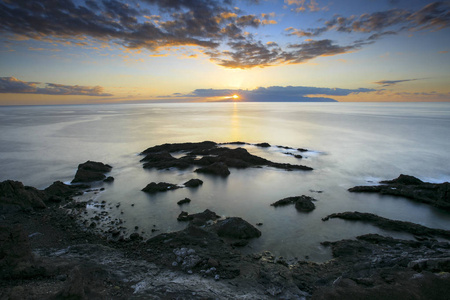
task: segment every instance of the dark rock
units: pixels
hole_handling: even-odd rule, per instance
[[[84,185],[67,185],[60,181],[55,181],[55,182],[44,190],[45,192],[49,197],[53,196],[65,198],[74,196],[83,188],[87,188],[90,186]]]
[[[303,196],[298,200],[297,200],[295,204],[295,208],[300,211],[307,212],[309,212],[315,209],[315,206],[313,202],[311,201],[316,200],[312,198],[307,196]]]
[[[143,151],[141,154],[145,154],[152,153],[167,151],[168,152],[189,151],[208,149],[209,149],[218,145],[214,142],[208,141],[203,141],[205,142],[193,143],[183,143],[165,144],[152,147],[149,148]]]
[[[179,201],[178,200],[177,204],[180,205],[184,204],[192,202],[191,201],[191,199],[187,198],[184,199]]]
[[[14,226],[6,226],[0,225],[0,278],[9,277],[22,277],[28,273],[26,269],[30,269],[34,259],[28,239],[22,227],[18,225]]]
[[[9,180],[5,180],[7,181],[0,182],[0,210],[8,210],[16,208],[27,209],[33,208],[34,209],[38,209],[47,208],[44,202],[48,197],[46,193],[35,188],[34,187],[24,186],[21,182]]]
[[[410,199],[432,205],[445,210],[450,210],[450,183],[447,182],[438,184],[423,182],[419,179],[412,176],[402,174],[397,178],[392,180],[382,181],[385,185],[371,186],[357,186],[349,189],[350,192],[357,192],[378,193],[386,195],[402,196]]]
[[[283,154],[294,156],[296,158],[301,159],[304,157],[301,155],[290,152],[286,152]]]
[[[143,167],[145,168],[168,169],[173,167],[182,170],[188,168],[193,163],[193,158],[187,157],[183,157],[178,159],[174,157],[168,152],[164,151],[165,152],[150,153],[145,156],[142,160],[140,160],[144,162]]]
[[[107,177],[103,174],[111,171],[112,167],[109,165],[100,162],[88,161],[79,165],[75,177],[72,181],[72,183],[85,182],[90,182],[103,180]]]
[[[260,143],[254,145],[256,146],[265,148],[270,147],[272,146],[268,143],[264,142],[265,143]]]
[[[217,162],[208,166],[200,168],[195,170],[195,172],[200,173],[210,174],[217,175],[225,177],[229,175],[231,173],[230,172],[226,164],[221,162]]]
[[[381,183],[388,184],[392,184],[411,185],[419,185],[424,183],[424,182],[417,178],[413,176],[401,174],[398,178],[391,180],[381,181]]]
[[[163,192],[180,188],[179,186],[174,184],[163,182],[155,183],[157,182],[151,182],[144,188],[141,190],[147,193],[152,193]]]
[[[192,224],[199,226],[205,225],[208,221],[212,221],[216,220],[220,218],[216,213],[211,211],[207,208],[204,212],[200,213],[193,214],[189,214],[186,212],[182,211],[178,217],[177,218],[178,221],[191,221]]]
[[[114,178],[115,177],[109,176],[105,179],[104,178],[104,182],[110,183],[114,181],[116,179]]]
[[[300,211],[307,212],[314,210],[315,208],[313,201],[317,200],[313,198],[308,196],[302,195],[303,196],[299,196],[289,197],[279,200],[274,203],[271,204],[271,206],[283,206],[291,204],[295,204],[296,209]]]
[[[309,149],[302,148],[298,148],[297,151],[302,152],[307,152],[308,150]]]
[[[322,219],[324,222],[332,218],[338,218],[346,220],[359,221],[370,223],[382,229],[387,230],[407,232],[419,236],[437,236],[445,238],[450,239],[450,230],[438,229],[429,228],[421,225],[409,222],[404,221],[392,220],[378,216],[374,214],[369,213],[353,212],[345,212],[339,213],[332,214]]]
[[[261,236],[261,232],[249,223],[241,218],[237,217],[231,217],[224,220],[218,222],[214,225],[214,229],[217,233],[220,236],[232,238],[242,239],[246,239],[255,238]]]
[[[191,179],[183,184],[185,185],[183,186],[188,187],[197,187],[203,184],[203,181],[199,179]]]
[[[263,158],[250,154],[246,149],[242,148],[231,149],[226,147],[218,147],[216,143],[212,142],[204,142],[200,143],[165,144],[152,147],[140,153],[146,155],[142,160],[144,168],[150,168],[165,169],[172,168],[185,169],[192,166],[204,166],[196,170],[198,172],[227,176],[229,173],[228,167],[238,168],[242,168],[266,166],[288,170],[312,170],[312,168],[304,166],[272,162]],[[170,152],[186,151],[188,155],[178,158],[173,157]],[[271,146],[266,143],[256,144],[264,147]],[[237,142],[232,144],[244,145],[248,143]],[[292,149],[287,146],[286,149]],[[199,158],[196,156],[202,156]]]
[[[137,232],[133,233],[130,235],[130,240],[137,240],[141,238],[139,234],[140,233],[135,233]]]

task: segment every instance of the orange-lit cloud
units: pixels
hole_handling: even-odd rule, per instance
[[[112,94],[104,93],[103,87],[99,86],[86,86],[70,85],[66,85],[51,83],[47,83],[43,84],[39,82],[28,82],[22,81],[13,77],[0,77],[0,93],[24,94],[33,94],[56,95],[71,95],[94,96],[112,96]]]

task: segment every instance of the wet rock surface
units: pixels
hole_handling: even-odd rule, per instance
[[[214,225],[213,229],[219,236],[240,239],[245,239],[256,238],[261,236],[261,231],[256,228],[241,218],[237,217],[231,217],[224,220],[219,221]]]
[[[220,145],[214,142],[205,141],[198,143],[185,143],[165,144],[151,147],[143,151],[141,154],[146,156],[141,160],[144,168],[168,169],[172,168],[185,169],[190,167],[201,166],[194,172],[212,174],[222,176],[228,176],[230,173],[229,168],[244,168],[265,166],[287,170],[302,170],[307,171],[313,169],[307,166],[273,162],[249,153],[246,149],[242,148],[231,149]],[[252,144],[241,142],[235,142],[231,143],[226,143],[221,145],[252,145]],[[171,155],[175,152],[181,152],[185,155],[177,159]],[[270,147],[269,143],[262,143],[254,145],[265,148]],[[287,146],[286,149],[291,149],[296,150]]]
[[[323,221],[327,221],[333,218],[338,218],[346,220],[359,221],[370,223],[382,229],[396,231],[407,232],[413,234],[417,236],[425,236],[432,237],[430,236],[442,237],[450,240],[450,230],[438,229],[429,228],[421,225],[409,222],[394,220],[387,219],[370,213],[352,212],[344,212],[342,213],[338,213],[332,214],[322,219]]]
[[[124,233],[121,220],[108,219],[107,209],[121,209],[122,204],[113,205],[103,201],[76,202],[72,197],[84,192],[87,186],[69,186],[57,181],[43,191],[15,182],[7,181],[0,184],[0,204],[8,208],[12,205],[18,209],[2,209],[0,219],[0,299],[241,299],[447,299],[450,292],[450,233],[446,230],[428,228],[414,223],[386,219],[373,214],[352,212],[328,215],[324,220],[335,218],[368,222],[386,230],[393,230],[415,234],[417,240],[402,240],[375,234],[369,234],[346,240],[322,242],[332,251],[333,259],[323,263],[317,263],[274,256],[269,251],[244,255],[236,249],[262,233],[243,219],[235,217],[222,219],[215,212],[208,210],[192,214],[183,211],[179,218],[188,223],[185,229],[175,232],[162,232],[145,241],[139,227],[127,237]],[[226,153],[228,161],[219,161],[234,167],[252,165],[253,157],[243,160],[236,158],[248,155],[241,150],[229,152],[211,141],[202,143],[168,144],[155,148],[162,151],[190,151],[186,159],[200,160],[199,166],[209,166],[220,153]],[[85,213],[87,204],[99,208],[99,212],[87,223],[80,222],[79,217]],[[411,178],[403,178],[387,185],[418,186],[423,184]],[[282,199],[273,206],[298,204],[303,196]],[[99,227],[103,219],[111,223],[109,229],[100,234]],[[94,194],[100,192],[103,188],[90,190]],[[34,204],[38,199],[44,206]]]
[[[157,182],[151,182],[145,187],[141,190],[143,191],[150,194],[161,192],[163,192],[176,189],[181,188],[181,187],[175,184],[174,184],[163,182],[155,183]]]
[[[203,184],[203,181],[199,179],[191,179],[183,184],[185,185],[183,186],[188,187],[197,187]]]
[[[281,206],[285,206],[291,204],[295,204],[295,208],[299,211],[305,212],[309,212],[315,209],[315,204],[312,202],[317,200],[313,198],[308,196],[303,195],[301,196],[297,196],[284,198],[273,203],[270,205],[276,207]]]
[[[439,184],[424,182],[415,177],[401,174],[398,178],[392,180],[380,181],[385,185],[371,186],[357,186],[349,189],[350,192],[354,192],[377,193],[387,195],[400,196],[431,205],[445,210],[450,211],[450,183],[447,182]]]
[[[72,181],[72,183],[87,182],[91,182],[104,180],[107,177],[103,174],[110,172],[112,168],[111,166],[100,162],[88,161],[78,165],[78,169],[75,175],[75,177]]]

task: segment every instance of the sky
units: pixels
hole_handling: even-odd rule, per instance
[[[268,101],[341,101],[450,101],[450,1],[392,0],[167,0],[0,0],[0,105],[90,104],[97,103]]]

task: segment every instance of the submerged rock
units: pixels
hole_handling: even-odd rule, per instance
[[[410,199],[432,205],[445,210],[450,210],[450,183],[448,182],[437,184],[424,182],[415,177],[401,174],[398,178],[386,181],[380,181],[385,185],[371,186],[357,186],[349,189],[350,192],[355,192],[378,193],[386,195],[402,196]]]
[[[75,177],[72,181],[72,183],[86,182],[90,182],[103,180],[107,177],[103,174],[109,172],[110,172],[112,168],[111,166],[100,162],[88,161],[79,165]]]
[[[184,199],[177,202],[178,205],[182,205],[188,203],[192,202],[191,201],[191,199],[187,198]]]

